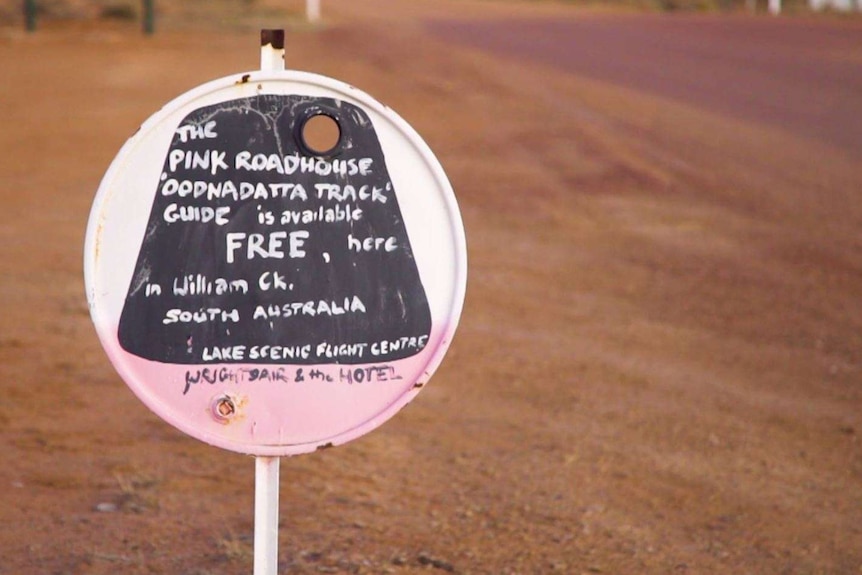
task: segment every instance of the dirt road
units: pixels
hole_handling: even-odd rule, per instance
[[[860,52],[862,26],[857,22],[823,24],[804,20],[736,17],[674,16],[648,16],[538,19],[512,22],[486,21],[434,21],[429,28],[445,38],[526,60],[554,66],[566,71],[661,96],[746,121],[764,123],[841,147],[854,154],[862,153],[862,119],[857,112],[859,95],[862,91],[862,63],[856,55]]]
[[[852,110],[862,49],[846,22],[733,20],[743,30],[758,30],[757,43],[791,42],[798,67],[776,51],[743,61],[742,32],[717,18],[612,17],[561,5],[510,2],[335,0],[325,3],[326,28],[292,30],[288,41],[290,65],[336,77],[368,91],[407,118],[435,150],[454,184],[467,228],[471,274],[461,328],[443,366],[417,400],[382,428],[352,444],[282,462],[280,573],[462,573],[466,574],[695,573],[853,574],[862,572],[862,257],[858,114]],[[0,574],[240,573],[251,572],[253,460],[195,442],[158,420],[129,392],[105,358],[89,320],[81,276],[81,249],[88,211],[100,178],[126,138],[167,100],[207,80],[258,66],[255,30],[174,30],[141,39],[135,27],[50,25],[31,38],[11,29],[0,33],[0,116],[0,262],[0,379],[4,400],[0,432],[8,463],[1,470]],[[569,64],[519,50],[516,58],[494,42],[512,19],[566,47],[574,29],[594,50]],[[733,80],[727,109],[708,87],[724,78]],[[798,93],[817,96],[817,117],[795,115],[804,107]],[[779,108],[771,109],[761,93],[775,85],[783,90]],[[715,76],[700,75],[705,60],[714,61]],[[671,63],[675,73],[653,65],[657,57]],[[806,38],[832,39],[806,49]],[[747,96],[750,113],[734,105]],[[637,49],[619,50],[615,37]]]

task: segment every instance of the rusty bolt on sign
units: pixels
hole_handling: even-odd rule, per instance
[[[228,422],[236,413],[236,405],[231,397],[224,395],[215,398],[212,404],[212,415],[218,420],[222,422]]]

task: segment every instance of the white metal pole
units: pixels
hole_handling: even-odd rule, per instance
[[[258,456],[255,461],[255,513],[254,536],[254,575],[277,575],[278,555],[279,482],[280,459],[276,457],[266,457]],[[261,30],[261,70],[268,71],[285,70],[284,30]]]
[[[306,0],[306,10],[307,18],[309,22],[316,22],[321,18],[321,13],[320,0]]]
[[[781,11],[781,0],[769,0],[768,5],[769,12],[773,15],[778,15]]]
[[[278,552],[279,481],[279,473],[280,459],[276,457],[256,457],[255,494],[254,560],[254,575],[277,575]]]
[[[284,30],[261,30],[261,70],[268,71],[277,71],[285,69]]]

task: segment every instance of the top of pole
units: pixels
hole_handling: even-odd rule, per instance
[[[285,63],[284,59],[285,53],[285,33],[283,29],[261,29],[261,70],[274,71],[285,70]]]
[[[311,23],[315,23],[319,21],[321,16],[320,0],[306,0],[306,12],[307,20]]]

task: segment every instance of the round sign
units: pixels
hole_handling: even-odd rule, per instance
[[[354,87],[317,75],[292,71],[259,71],[216,80],[178,97],[149,119],[121,150],[101,182],[90,216],[85,247],[85,278],[92,319],[110,360],[133,391],[155,413],[187,434],[225,449],[255,455],[292,455],[346,442],[377,427],[410,401],[429,379],[445,353],[458,323],[466,285],[466,251],[463,227],[453,191],[438,161],[415,131],[394,112]]]

